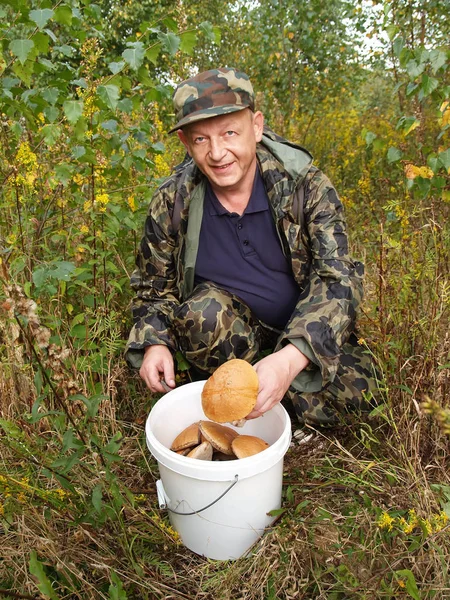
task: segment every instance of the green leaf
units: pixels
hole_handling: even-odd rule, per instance
[[[439,153],[438,156],[440,162],[448,172],[450,168],[450,149],[448,149],[444,151]]]
[[[110,84],[106,85],[102,85],[97,87],[97,92],[99,96],[105,103],[110,109],[114,111],[116,109],[119,97],[119,90],[117,86]]]
[[[66,163],[61,163],[55,166],[55,173],[57,181],[63,184],[63,186],[67,186],[68,183],[71,179],[73,173],[75,169],[74,165]],[[70,280],[70,276],[74,269],[67,267],[67,274],[68,280]],[[69,263],[67,264],[73,266],[73,263]]]
[[[128,43],[128,48],[121,54],[127,64],[131,67],[130,68],[136,71],[142,65],[145,53],[144,50],[144,46],[142,42],[135,42],[131,43]]]
[[[169,16],[162,20],[163,24],[170,30],[174,32],[178,31],[178,23],[173,17]]]
[[[425,97],[429,95],[438,87],[439,83],[437,79],[430,77],[426,74],[423,74],[420,89],[421,93],[420,96]]]
[[[30,19],[37,25],[39,29],[43,29],[47,23],[54,15],[54,10],[46,8],[42,9],[31,10],[29,14]]]
[[[36,551],[32,550],[30,554],[29,568],[30,572],[38,581],[37,586],[39,590],[43,595],[51,600],[58,600],[58,597],[54,591],[50,581],[45,572],[42,564],[38,559]]]
[[[410,60],[406,65],[406,69],[408,74],[411,79],[415,79],[417,77],[421,74],[422,74],[425,68],[425,63],[419,63],[415,60]]]
[[[157,59],[162,48],[161,43],[162,42],[158,42],[149,47],[146,51],[145,55],[147,59],[155,65],[157,64]]]
[[[72,10],[68,5],[62,5],[55,9],[54,14],[54,20],[61,24],[71,26],[73,17]]]
[[[32,40],[24,39],[15,39],[9,44],[9,48],[12,53],[18,58],[22,65],[26,62],[28,56],[34,47],[34,43]]]
[[[402,157],[403,153],[398,149],[394,147],[390,147],[387,153],[387,159],[389,163],[397,162]]]
[[[124,589],[121,581],[115,572],[111,571],[110,575],[111,575],[112,582],[108,590],[110,600],[127,600],[128,597]]]
[[[42,93],[42,97],[48,102],[52,105],[55,105],[59,97],[60,92],[61,91],[56,88],[46,88]]]
[[[168,52],[172,56],[176,54],[180,45],[180,38],[172,33],[164,34],[166,33],[159,33],[158,37],[162,43],[164,50]]]
[[[79,120],[83,113],[83,105],[84,107],[83,101],[69,100],[63,103],[63,109],[68,121],[73,125]]]
[[[39,52],[45,54],[48,52],[49,46],[49,38],[46,34],[39,31],[32,36],[32,41],[34,42],[35,46]]]
[[[71,328],[70,333],[71,336],[76,338],[79,339],[87,339],[88,333],[88,329],[85,325],[81,324],[78,324]]]
[[[50,123],[54,123],[59,117],[59,109],[54,106],[47,106],[43,111],[43,113],[46,118]]]
[[[31,78],[34,71],[34,64],[32,61],[28,61],[23,65],[19,62],[16,61],[12,67],[13,72],[20,78],[20,80],[24,82],[29,88],[31,84]]]
[[[220,28],[212,26],[212,25],[209,21],[205,21],[199,25],[199,29],[205,34],[207,38],[213,42],[218,44],[220,43],[221,35]]]
[[[94,487],[91,498],[92,504],[97,513],[101,513],[103,503],[102,498],[102,488],[101,484],[98,484]]]
[[[100,126],[104,129],[108,131],[114,132],[116,131],[118,126],[118,122],[114,119],[110,119],[101,123]]]
[[[45,143],[48,147],[52,147],[56,142],[59,138],[61,134],[61,128],[54,124],[46,124],[41,131],[43,135]]]
[[[395,571],[395,576],[396,574],[397,579],[406,580],[405,582],[406,590],[411,597],[415,600],[421,600],[421,596],[417,587],[416,581],[414,575],[411,570],[407,569],[404,569]]]
[[[195,32],[186,32],[180,35],[180,50],[188,55],[192,55],[195,46],[197,41],[197,37]]]
[[[128,98],[124,98],[118,102],[117,108],[122,111],[128,114],[132,112],[133,108],[133,104],[131,100]]]
[[[404,39],[400,36],[394,40],[393,45],[393,51],[395,55],[395,56],[399,57],[402,50],[404,46]]]
[[[59,281],[70,281],[72,275],[76,268],[75,264],[71,262],[65,261],[58,261],[54,263],[54,269],[51,274],[51,276]],[[67,166],[70,170],[70,165],[66,165]]]
[[[430,58],[429,58],[433,73],[434,73],[447,63],[447,56],[445,52],[440,50],[436,49],[430,52]]]
[[[110,70],[114,75],[120,72],[124,68],[125,64],[124,60],[119,62],[112,62],[108,64],[108,67]]]

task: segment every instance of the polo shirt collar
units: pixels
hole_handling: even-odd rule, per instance
[[[268,199],[263,180],[260,171],[259,166],[257,166],[250,198],[249,202],[242,216],[248,214],[266,211],[269,209],[268,203]],[[230,215],[231,213],[221,204],[213,190],[208,180],[206,181],[206,193],[205,198],[208,203],[209,214],[215,216]]]

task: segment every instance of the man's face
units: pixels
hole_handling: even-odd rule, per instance
[[[248,108],[240,111],[215,117],[192,123],[177,132],[179,137],[199,168],[209,180],[215,191],[245,191],[252,186],[256,167],[256,144],[262,139],[263,125],[263,116],[261,112],[252,113]]]

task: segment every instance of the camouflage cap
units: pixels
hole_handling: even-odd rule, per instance
[[[254,111],[254,91],[248,76],[244,73],[232,68],[219,68],[203,72],[180,83],[174,92],[173,100],[177,123],[168,133],[171,133],[190,123],[224,114],[238,111],[248,108]]]

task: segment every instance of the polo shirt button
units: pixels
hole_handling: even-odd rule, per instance
[[[239,223],[238,226],[239,231],[241,228],[242,230],[243,225],[242,227],[242,223]]]
[[[244,240],[243,242],[244,246],[246,246],[250,243],[249,242],[248,240]]]

